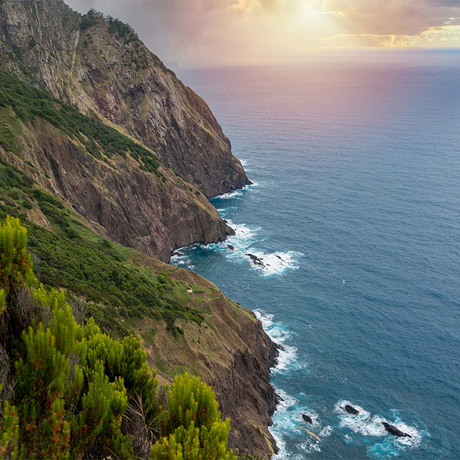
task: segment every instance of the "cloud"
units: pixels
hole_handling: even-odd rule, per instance
[[[460,3],[456,0],[388,0],[384,1],[376,0],[323,0],[323,11],[341,11],[344,15],[342,19],[338,19],[351,33],[368,33],[402,35],[417,35],[430,27],[442,25],[445,20],[450,17],[460,16]]]
[[[431,46],[454,46],[457,42],[457,29],[444,29],[443,27],[460,25],[460,0],[66,0],[81,13],[93,8],[129,23],[151,50],[163,59],[173,61],[177,60],[181,66],[216,65],[255,62],[294,62],[319,47],[349,48]]]

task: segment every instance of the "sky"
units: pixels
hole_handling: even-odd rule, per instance
[[[129,23],[152,52],[169,63],[177,62],[181,68],[210,66],[294,64],[331,55],[335,56],[352,52],[389,54],[389,50],[440,49],[460,49],[460,0],[65,0],[74,10],[85,13],[91,8]]]

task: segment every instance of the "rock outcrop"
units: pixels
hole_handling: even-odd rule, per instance
[[[0,65],[30,83],[44,88],[60,99],[76,106],[85,114],[98,117],[139,140],[158,154],[163,162],[195,186],[208,198],[242,187],[249,182],[239,161],[232,155],[230,143],[206,103],[189,88],[183,85],[169,69],[144,46],[130,27],[120,22],[93,12],[83,16],[73,11],[60,0],[1,0],[0,6]]]

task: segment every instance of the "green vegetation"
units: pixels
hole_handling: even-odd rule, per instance
[[[35,122],[36,118],[42,118],[60,130],[72,139],[79,142],[89,154],[110,164],[109,159],[116,155],[124,157],[128,154],[138,161],[140,169],[154,173],[162,180],[166,180],[165,176],[159,171],[160,161],[154,154],[116,130],[107,126],[101,122],[83,115],[75,108],[65,104],[48,93],[30,86],[22,82],[16,77],[0,69],[0,107],[11,107],[18,118],[23,121]],[[8,131],[3,136],[0,131],[1,139],[8,135]],[[8,146],[8,141],[3,141]]]
[[[30,249],[38,261],[36,265],[38,279],[48,287],[62,288],[87,302],[88,311],[105,331],[113,331],[119,336],[127,336],[129,319],[147,317],[165,320],[170,331],[175,337],[184,332],[173,323],[179,318],[200,323],[204,320],[202,313],[185,305],[183,301],[185,289],[181,284],[160,273],[156,275],[152,271],[129,262],[127,256],[130,250],[97,236],[80,221],[77,214],[69,210],[57,198],[39,189],[32,179],[0,160],[0,218],[10,215],[21,218],[29,233]],[[29,209],[42,213],[50,223],[53,231],[46,230],[30,221],[27,216]]]
[[[108,25],[108,31],[117,38],[123,40],[127,43],[134,41],[139,41],[137,34],[129,24],[126,24],[119,20],[110,16],[105,16],[101,13],[91,8],[86,15],[83,15],[80,24],[80,30],[85,31],[101,22],[101,20],[106,22]]]
[[[155,55],[147,50],[143,45],[135,31],[130,25],[123,22],[118,19],[111,16],[105,16],[101,13],[93,9],[91,9],[86,15],[82,16],[82,19],[80,23],[80,30],[84,32],[103,21],[108,25],[107,32],[118,40],[126,45],[133,44],[130,52],[131,56],[131,60],[136,66],[137,71],[148,68],[150,63],[147,58],[149,53],[155,64],[162,65],[162,61]],[[93,41],[87,36],[83,43],[84,48],[88,48]]]
[[[85,31],[90,28],[97,24],[98,24],[99,20],[103,16],[99,13],[98,13],[93,9],[92,9],[85,15],[83,15],[80,24],[80,29],[81,31]]]
[[[220,459],[231,460],[235,458],[231,451],[227,451],[228,435],[230,428],[230,421],[222,422],[217,402],[213,391],[196,377],[190,378],[187,374],[175,377],[174,383],[168,393],[168,408],[160,414],[160,425],[161,439],[154,444],[151,450],[151,459]]]
[[[16,150],[14,146],[16,138],[13,130],[11,126],[8,122],[4,120],[0,120],[0,145],[6,150],[11,152],[16,153]]]
[[[127,44],[131,41],[138,40],[138,37],[133,28],[128,24],[124,23],[118,19],[108,16],[104,19],[109,25],[109,32],[115,36],[120,39],[124,39]]]
[[[31,257],[26,250],[27,232],[17,219],[7,216],[5,224],[0,225],[0,320],[4,327],[0,331],[0,342],[3,364],[11,368],[14,391],[10,400],[0,402],[0,412],[3,416],[0,425],[0,457],[5,458],[52,458],[56,459],[101,458],[137,458],[145,453],[144,445],[151,446],[150,460],[191,458],[207,460],[235,458],[232,452],[227,450],[229,420],[222,422],[213,391],[198,379],[187,376],[177,377],[162,406],[164,389],[159,392],[157,382],[146,364],[146,352],[141,349],[140,338],[130,335],[121,342],[103,334],[91,318],[84,327],[76,322],[62,292],[53,289],[47,290],[35,279]]]

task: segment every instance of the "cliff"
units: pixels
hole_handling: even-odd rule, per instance
[[[230,446],[240,452],[248,452],[259,458],[268,458],[273,451],[274,442],[268,430],[276,403],[274,389],[270,386],[269,369],[275,362],[277,350],[252,312],[227,299],[215,286],[195,273],[165,264],[144,254],[108,241],[95,234],[81,216],[67,206],[65,201],[43,190],[39,183],[10,165],[6,160],[0,160],[0,221],[8,214],[19,217],[28,230],[30,251],[34,261],[34,267],[39,280],[47,286],[65,290],[81,321],[85,315],[92,316],[104,331],[120,339],[132,332],[140,335],[151,367],[156,369],[161,382],[172,382],[174,376],[186,371],[198,375],[215,390],[224,418],[231,417]],[[7,391],[2,397],[11,393],[4,361],[0,352],[0,366],[4,371],[1,380]],[[147,443],[144,439],[138,441],[143,445]]]
[[[83,16],[73,11],[60,0],[1,0],[0,8],[0,65],[31,84],[45,88],[61,100],[77,106],[82,113],[94,116],[132,136],[154,151],[164,163],[200,190],[207,198],[240,188],[249,182],[239,161],[232,155],[230,143],[205,102],[189,88],[185,87],[161,61],[146,48],[130,27],[118,21],[93,12]]]
[[[105,331],[120,339],[132,331],[141,334],[151,365],[157,368],[161,378],[166,381],[187,370],[200,376],[215,389],[224,415],[232,418],[231,447],[268,459],[275,444],[267,428],[275,405],[275,393],[269,382],[269,371],[278,352],[253,314],[230,301],[210,283],[195,274],[163,264],[175,248],[197,242],[207,243],[219,241],[232,232],[206,198],[243,186],[249,182],[239,162],[231,153],[230,144],[204,101],[181,83],[138,39],[133,30],[119,21],[93,13],[81,17],[59,0],[0,0],[0,69],[0,98],[0,219],[8,214],[20,217],[29,231],[29,242],[40,282],[66,291],[68,297],[82,303]]]
[[[141,333],[149,361],[168,382],[178,372],[187,371],[199,376],[215,390],[223,415],[230,418],[232,426],[229,436],[229,446],[242,453],[247,452],[259,458],[269,458],[274,451],[275,443],[267,428],[272,423],[271,418],[276,406],[276,395],[270,383],[269,369],[275,365],[278,353],[276,345],[270,340],[263,330],[261,324],[250,310],[244,309],[227,298],[211,283],[195,273],[164,265],[162,273],[166,273],[170,279],[177,283],[186,283],[188,298],[186,303],[206,313],[206,319],[201,325],[181,319],[175,322],[184,331],[179,340],[173,340],[165,326],[152,329],[155,322],[145,317],[133,322],[135,329]],[[139,261],[146,266],[152,266],[152,261]]]
[[[233,231],[220,218],[216,210],[200,192],[159,162],[154,154],[117,131],[80,114],[46,93],[27,86],[12,76],[0,70],[0,91],[4,100],[0,100],[0,145],[4,146],[0,154],[19,169],[32,175],[43,188],[65,199],[100,235],[168,262],[172,249],[197,242],[207,243],[220,241]]]

